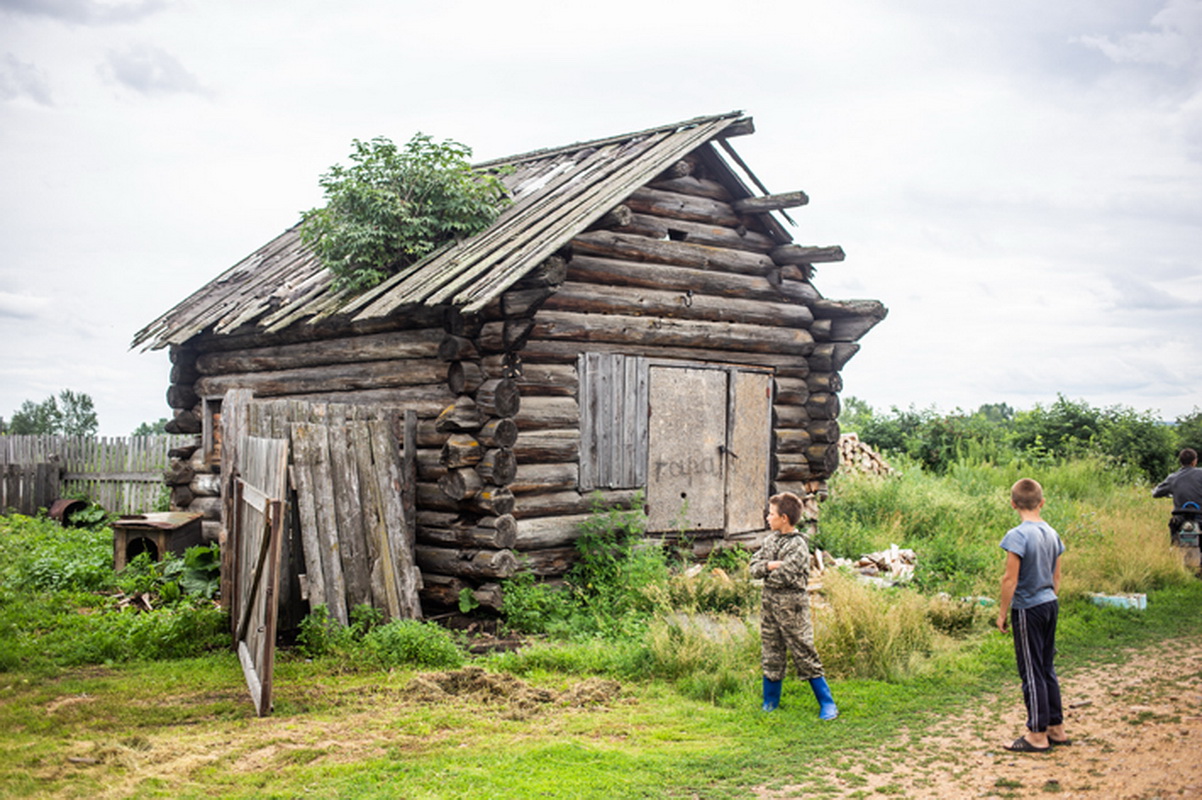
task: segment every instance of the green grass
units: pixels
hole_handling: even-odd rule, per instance
[[[977,632],[957,651],[938,656],[922,674],[894,681],[851,679],[832,682],[842,713],[838,723],[819,724],[812,693],[793,678],[786,679],[782,709],[768,716],[758,711],[758,681],[747,681],[723,704],[690,698],[665,680],[621,681],[621,691],[598,704],[571,706],[553,702],[522,710],[511,702],[467,696],[428,702],[409,694],[415,670],[340,670],[336,664],[284,656],[276,671],[276,713],[264,720],[254,718],[236,657],[229,653],[193,659],[65,670],[54,676],[7,673],[0,681],[0,789],[4,797],[83,796],[174,797],[462,798],[519,797],[751,797],[753,785],[803,786],[806,796],[833,795],[832,771],[862,774],[881,757],[875,747],[907,747],[913,736],[956,711],[985,703],[1006,707],[1019,702],[1010,641],[1001,635]],[[1202,604],[1202,581],[1153,592],[1146,612],[1104,609],[1079,601],[1066,604],[1060,631],[1060,666],[1063,673],[1121,658],[1126,649],[1163,640],[1202,635],[1202,621],[1190,611]],[[530,668],[523,677],[531,687],[561,693],[587,676]],[[95,764],[68,762],[69,757],[96,760]]]
[[[1153,542],[1164,536],[1165,508],[1120,474],[1082,463],[1028,467],[963,463],[936,477],[908,467],[901,478],[836,481],[824,512],[823,547],[849,557],[896,544],[917,550],[920,565],[914,587],[877,590],[833,573],[823,577],[826,604],[814,607],[818,641],[842,715],[836,723],[821,724],[809,686],[787,677],[780,712],[760,713],[758,645],[753,616],[756,595],[734,555],[691,578],[672,571],[650,550],[594,541],[599,556],[567,595],[519,583],[527,621],[553,620],[537,643],[518,652],[466,660],[445,632],[407,625],[386,626],[363,610],[352,629],[329,629],[318,614],[310,619],[303,648],[278,652],[273,715],[255,718],[237,657],[224,648],[205,653],[221,636],[205,627],[221,615],[185,619],[193,604],[179,603],[147,615],[115,610],[121,582],[103,567],[111,541],[101,529],[74,538],[43,520],[0,521],[0,797],[351,798],[627,797],[746,798],[759,786],[787,787],[806,796],[900,796],[903,787],[879,767],[949,716],[972,707],[980,730],[989,730],[1020,699],[1010,639],[991,628],[992,608],[957,602],[957,596],[996,596],[1002,554],[996,543],[1014,522],[1005,491],[1017,476],[1033,473],[1048,491],[1048,514],[1068,544],[1057,665],[1062,675],[1123,660],[1130,649],[1202,635],[1202,582],[1192,579]],[[1086,600],[1087,591],[1145,591],[1150,598],[1146,612],[1097,607]],[[1131,725],[1155,723],[1132,715]]]

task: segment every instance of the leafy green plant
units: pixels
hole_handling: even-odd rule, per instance
[[[477,234],[493,222],[509,196],[498,177],[474,171],[469,162],[471,149],[450,139],[437,144],[430,136],[418,133],[402,148],[383,136],[367,142],[354,139],[350,168],[334,164],[320,179],[328,204],[303,212],[300,233],[303,241],[314,249],[335,276],[335,288],[358,291],[377,285],[399,269],[414,264],[444,244]]]
[[[562,631],[571,612],[570,598],[567,592],[539,582],[532,572],[522,571],[510,578],[502,581],[503,613],[507,627],[516,631],[533,634],[541,634]]]
[[[363,643],[366,650],[384,667],[409,665],[432,668],[451,668],[460,666],[464,660],[464,654],[454,641],[450,632],[436,624],[414,620],[394,620],[370,631],[364,638]]]
[[[182,557],[170,552],[159,562],[153,561],[148,552],[139,553],[131,559],[117,577],[116,582],[118,588],[127,595],[152,595],[157,606],[170,606],[188,597],[211,600],[220,588],[220,553],[218,544],[189,547]]]
[[[472,589],[465,587],[459,592],[458,599],[458,607],[461,613],[468,614],[480,606]]]
[[[646,520],[640,497],[635,497],[629,507],[594,505],[593,514],[582,524],[575,545],[580,557],[566,576],[564,589],[550,589],[525,572],[502,582],[506,622],[512,628],[531,633],[556,633],[564,636],[617,638],[637,635],[645,629],[655,608],[653,587],[664,583],[669,576],[668,558],[663,548],[643,538]]]
[[[89,502],[87,506],[70,514],[68,521],[72,527],[86,527],[93,528],[106,525],[114,517],[106,509],[94,502]]]
[[[349,631],[330,616],[328,607],[324,604],[316,604],[300,622],[297,637],[297,648],[301,655],[312,658],[328,655],[351,643],[353,638]]]

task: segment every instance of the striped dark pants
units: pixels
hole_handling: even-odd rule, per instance
[[[1055,636],[1058,614],[1058,601],[1053,601],[1028,608],[1011,610],[1011,622],[1017,665],[1022,684],[1022,690],[1027,712],[1027,728],[1033,732],[1045,732],[1050,725],[1061,725],[1063,721],[1060,689],[1053,663],[1055,651]]]

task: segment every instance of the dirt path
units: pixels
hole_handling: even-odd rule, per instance
[[[1202,640],[1177,641],[1146,648],[1121,666],[1106,665],[1079,671],[1061,679],[1067,728],[1073,744],[1045,754],[1014,754],[1002,747],[1024,731],[1025,714],[1017,688],[935,728],[910,735],[909,741],[883,746],[877,766],[826,776],[839,788],[836,797],[896,797],[950,800],[991,797],[1014,798],[1041,797],[1152,800],[1156,798],[1202,798]],[[799,786],[761,792],[761,798],[799,797],[812,793]]]

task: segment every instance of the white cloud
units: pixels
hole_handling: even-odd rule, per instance
[[[43,310],[49,307],[49,299],[45,297],[22,295],[0,291],[0,319],[34,320],[42,316]]]
[[[0,63],[0,99],[9,100],[26,97],[43,106],[53,106],[49,84],[44,74],[36,65],[22,61],[11,53],[6,53]]]
[[[1149,30],[1118,35],[1085,35],[1078,38],[1081,43],[1096,48],[1117,64],[1148,64],[1176,68],[1197,68],[1202,65],[1202,4],[1194,0],[1169,0],[1165,7],[1152,17]]]
[[[143,0],[139,2],[113,3],[98,2],[94,0],[0,0],[0,12],[35,17],[44,17],[67,23],[80,24],[112,24],[133,22],[163,10],[168,5],[162,0]]]
[[[132,45],[119,51],[110,51],[99,69],[100,73],[106,80],[145,95],[162,95],[180,93],[206,94],[207,92],[195,75],[188,71],[173,55],[158,47],[146,45]]]

